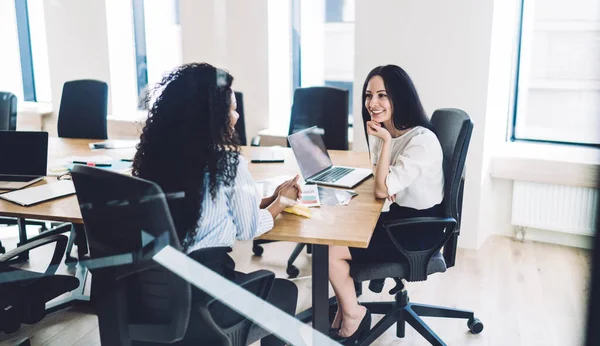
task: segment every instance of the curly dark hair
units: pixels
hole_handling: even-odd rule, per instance
[[[231,126],[230,113],[233,77],[227,72],[205,63],[191,63],[180,66],[164,77],[146,98],[156,97],[150,109],[133,162],[133,175],[157,183],[166,194],[183,192],[183,197],[169,199],[169,205],[178,236],[186,250],[197,233],[197,225],[202,213],[202,201],[207,191],[214,200],[219,186],[231,186],[235,180],[240,153],[239,142]]]

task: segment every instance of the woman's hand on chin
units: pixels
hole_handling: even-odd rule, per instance
[[[381,139],[385,142],[387,142],[391,140],[391,135],[387,129],[386,129],[377,122],[373,121],[367,121],[366,126],[367,124],[367,133],[370,135],[377,137]]]

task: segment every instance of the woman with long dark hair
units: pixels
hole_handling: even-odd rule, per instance
[[[185,251],[193,258],[203,263],[216,272],[232,280],[244,274],[234,271],[235,264],[227,253],[236,240],[248,240],[267,232],[273,227],[275,218],[286,206],[293,205],[300,195],[300,188],[297,183],[298,176],[280,185],[272,196],[261,200],[240,149],[234,128],[237,118],[235,94],[232,89],[233,77],[225,71],[204,63],[190,63],[177,68],[163,78],[154,91],[155,97],[138,145],[133,164],[133,175],[156,182],[169,197],[168,202],[176,229]],[[276,278],[268,301],[293,315],[297,305],[297,287],[289,281]],[[218,312],[212,311],[214,319],[222,326],[235,317],[226,308]],[[264,339],[263,344],[282,344],[275,337]],[[209,252],[203,251],[201,257],[193,251],[204,248],[211,248]]]
[[[375,196],[379,198],[387,198],[391,203],[389,212],[382,213],[371,240],[368,249],[363,249],[334,246],[330,247],[329,276],[337,298],[339,308],[332,325],[332,335],[344,343],[350,343],[361,337],[370,327],[371,318],[369,311],[358,303],[353,281],[349,273],[349,261],[356,263],[396,262],[403,260],[402,256],[394,246],[381,224],[385,221],[412,217],[441,216],[444,184],[442,149],[433,127],[426,115],[413,82],[403,69],[394,65],[378,66],[370,72],[365,81],[362,94],[363,105],[362,114],[366,130],[375,179],[374,190]],[[440,237],[443,230],[419,230],[415,232],[400,232],[395,239],[408,249],[427,248]]]

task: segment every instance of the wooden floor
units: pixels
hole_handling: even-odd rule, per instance
[[[516,242],[508,238],[493,236],[478,250],[459,250],[456,266],[444,273],[430,276],[426,282],[407,284],[411,301],[473,310],[485,325],[484,331],[479,335],[470,335],[464,320],[425,318],[431,327],[450,345],[524,345],[583,345],[583,339],[589,282],[590,253],[586,250],[529,242]],[[33,326],[23,325],[19,331],[11,336],[0,333],[0,345],[13,345],[16,341],[25,337],[31,337],[32,346],[100,345],[97,319],[91,312],[78,309],[69,309],[48,316],[38,324]],[[285,277],[285,264],[294,244],[288,243],[274,243],[265,245],[265,251],[262,257],[251,257],[251,242],[243,242],[236,245],[233,256],[240,271],[251,271],[264,268],[274,271],[278,277]],[[310,306],[310,256],[304,253],[299,258],[296,263],[300,270],[300,278],[293,280],[299,288],[299,310]],[[374,345],[428,345],[411,327],[407,327],[405,339],[396,339],[394,327],[382,336]],[[390,279],[381,295],[370,292],[365,283],[362,301],[386,301],[394,298],[386,293],[394,284]],[[41,249],[32,254],[31,267],[43,267],[44,254]],[[9,249],[14,247],[14,238],[2,241]]]

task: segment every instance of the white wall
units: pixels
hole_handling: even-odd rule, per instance
[[[496,179],[490,178],[490,171],[491,157],[499,146],[507,139],[507,119],[512,116],[511,96],[514,89],[515,78],[513,69],[516,59],[514,48],[516,43],[519,21],[519,1],[511,0],[509,1],[495,1],[493,17],[489,80],[488,87],[486,117],[487,125],[484,132],[484,156],[482,161],[481,206],[479,221],[480,244],[491,234],[512,234],[511,215],[513,182],[509,180]]]
[[[226,69],[235,77],[233,89],[243,92],[246,130],[248,138],[257,134],[260,129],[267,128],[269,119],[268,46],[268,23],[267,0],[180,0],[182,40],[182,59],[184,63],[191,62],[207,62]]]
[[[44,2],[44,10],[52,99],[52,103],[54,114],[44,126],[52,135],[56,135],[56,121],[64,82],[76,79],[97,79],[108,83],[110,96],[110,77],[106,9],[104,1],[55,0]],[[111,100],[109,95],[108,111],[111,112]]]
[[[412,78],[422,99],[426,111],[431,114],[435,109],[449,107],[464,109],[472,118],[475,126],[467,162],[462,228],[459,243],[462,247],[477,248],[484,240],[487,234],[480,226],[481,203],[485,197],[482,193],[482,183],[485,173],[483,169],[485,159],[484,136],[486,129],[486,116],[493,8],[493,0],[417,1],[401,0],[356,1],[355,46],[355,88],[354,97],[355,117],[354,150],[366,150],[361,114],[361,91],[365,76],[373,67],[384,64],[395,64],[404,68]]]

